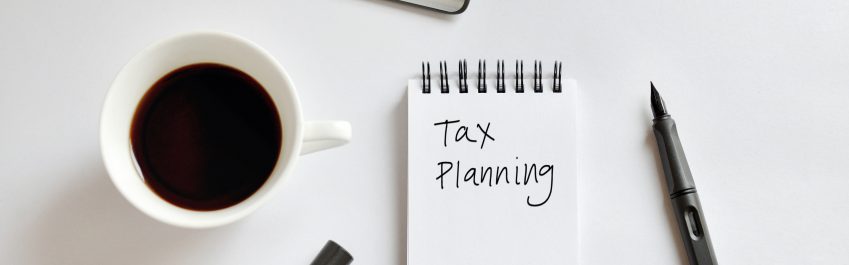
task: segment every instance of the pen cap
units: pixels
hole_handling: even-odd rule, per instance
[[[343,248],[335,242],[329,239],[327,242],[313,261],[310,265],[349,265],[353,261],[353,257]]]
[[[695,189],[694,181],[677,132],[677,127],[675,121],[667,115],[654,119],[653,129],[656,137],[660,157],[662,161],[664,171],[670,196],[674,197],[681,192]]]

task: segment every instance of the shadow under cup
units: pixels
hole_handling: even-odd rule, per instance
[[[249,41],[230,34],[211,32],[201,32],[180,35],[155,43],[138,54],[123,68],[114,81],[106,97],[101,115],[100,134],[103,160],[110,177],[121,194],[137,208],[148,215],[163,222],[181,227],[200,228],[219,226],[242,218],[257,208],[276,191],[295,164],[301,150],[304,126],[296,93],[292,84],[284,69],[265,51]],[[221,90],[211,94],[209,90],[193,88],[190,83],[173,84],[172,88],[185,86],[190,89],[155,91],[159,82],[173,76],[176,69],[199,64],[215,67],[203,79],[210,77],[224,78],[211,83],[249,83],[245,78],[252,80],[259,89]],[[133,126],[137,107],[161,110],[148,113],[145,126]],[[168,126],[187,127],[194,128],[186,136],[173,132],[166,133]],[[187,104],[178,104],[181,95],[184,103],[187,98],[202,98]],[[250,176],[251,182],[234,176],[238,170],[242,176]],[[165,118],[166,124],[152,122],[154,117]],[[167,178],[178,175],[190,175],[196,178]],[[175,121],[191,121],[195,124],[174,124]],[[146,95],[158,95],[146,103]],[[134,132],[143,141],[134,142]],[[201,110],[206,113],[192,113],[192,110]],[[234,102],[237,98],[249,99],[244,101]],[[185,155],[187,151],[193,151],[195,155]],[[208,148],[225,152],[210,152]],[[205,74],[194,72],[198,77]],[[221,72],[230,72],[229,77]],[[161,101],[170,98],[172,102]],[[168,146],[181,148],[161,148]]]

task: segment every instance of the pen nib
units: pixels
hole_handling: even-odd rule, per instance
[[[662,117],[660,116],[668,115],[665,104],[663,100],[656,89],[653,84],[653,82],[650,82],[651,86],[651,106],[652,112],[655,118]]]

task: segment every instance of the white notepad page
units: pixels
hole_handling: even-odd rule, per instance
[[[422,93],[422,80],[410,80],[408,84],[408,192],[407,257],[409,265],[530,264],[576,264],[578,250],[576,186],[577,176],[576,151],[576,86],[574,80],[563,79],[563,93],[553,93],[550,79],[544,80],[544,92],[534,94],[532,84],[525,83],[524,93],[515,93],[513,80],[507,79],[506,93],[496,93],[494,80],[489,80],[486,93],[477,93],[477,80],[469,80],[469,93],[459,93],[456,80],[451,80],[450,93],[441,94],[438,82],[433,82],[430,93]]]

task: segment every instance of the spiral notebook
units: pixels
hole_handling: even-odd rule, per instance
[[[485,61],[478,61],[478,71],[469,79],[467,62],[461,61],[453,72],[444,61],[439,63],[438,78],[430,76],[429,63],[422,63],[422,77],[408,81],[408,192],[407,259],[409,265],[460,264],[576,264],[578,249],[576,187],[577,174],[576,155],[576,99],[577,87],[574,80],[562,77],[562,62],[544,70],[543,62],[534,62],[533,71],[525,78],[524,64],[519,61],[509,65],[497,60],[495,73],[487,74]],[[508,71],[505,66],[515,67]]]

